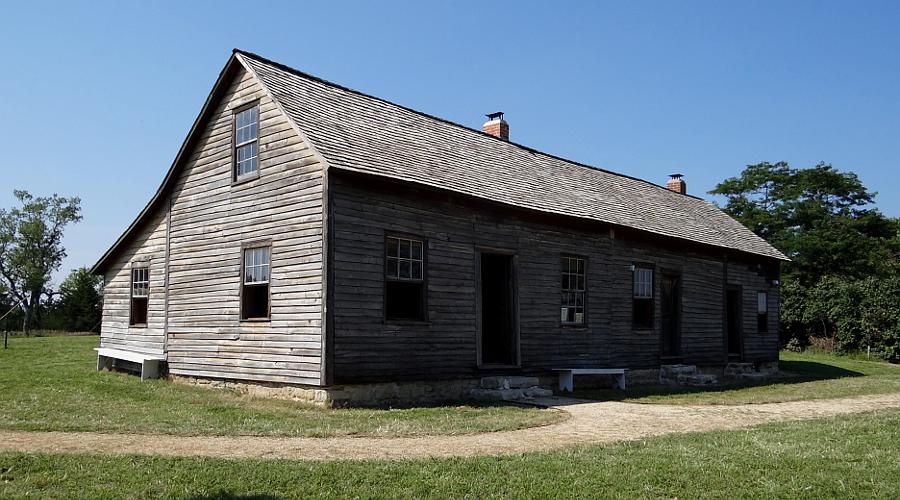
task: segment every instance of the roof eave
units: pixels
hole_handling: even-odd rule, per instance
[[[238,58],[234,52],[221,71],[205,102],[180,148],[163,181],[150,201],[122,234],[91,268],[91,274],[102,274],[108,267],[110,260],[120,249],[125,240],[144,222],[146,217],[164,200],[167,192],[176,179],[178,173],[187,153],[198,138],[202,124],[207,121],[212,111],[212,104],[218,100],[227,88],[234,71],[239,67],[246,67]]]

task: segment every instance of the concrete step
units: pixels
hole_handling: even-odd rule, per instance
[[[724,376],[726,377],[739,378],[743,374],[754,373],[756,370],[754,363],[744,363],[732,362],[727,364],[724,370]]]
[[[660,365],[660,376],[671,377],[682,375],[693,375],[698,372],[696,365],[676,364],[672,365]]]
[[[698,371],[696,365],[675,364],[673,365],[661,365],[659,372],[659,383],[665,385],[682,385],[682,381],[689,377],[692,377],[698,374]]]
[[[483,389],[519,389],[537,386],[539,383],[538,377],[512,376],[490,376],[481,378],[479,386]]]
[[[552,390],[539,387],[535,386],[523,390],[525,398],[534,398],[551,397],[554,395]]]
[[[698,373],[690,376],[682,376],[678,377],[678,385],[693,386],[703,386],[714,385],[718,383],[717,377],[715,375]]]
[[[472,390],[470,394],[473,399],[485,401],[509,401],[526,400],[553,396],[553,391],[538,386],[538,379],[535,377],[486,377],[482,380],[481,387]],[[515,385],[520,387],[510,387],[510,385]]]

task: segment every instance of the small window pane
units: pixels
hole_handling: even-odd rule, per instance
[[[397,257],[398,255],[399,240],[394,238],[388,238],[386,246],[387,246],[387,253],[388,257]]]
[[[398,260],[395,258],[389,258],[387,259],[386,276],[393,277],[398,277]]]
[[[401,240],[399,250],[399,255],[401,258],[408,259],[410,258],[410,248],[411,242],[408,240]]]
[[[399,278],[411,278],[411,264],[409,260],[400,260],[399,267]]]

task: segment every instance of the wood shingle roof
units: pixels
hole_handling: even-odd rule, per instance
[[[787,261],[783,254],[709,202],[696,197],[679,194],[649,182],[570,161],[502,140],[475,130],[325,81],[250,53],[236,50],[236,54],[258,77],[266,88],[327,162],[329,167],[416,183],[523,208],[622,226],[660,235]]]

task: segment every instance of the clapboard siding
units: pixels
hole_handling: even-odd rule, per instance
[[[595,226],[588,230],[536,221],[526,213],[492,209],[466,199],[415,187],[331,171],[329,180],[332,209],[334,360],[335,383],[478,375],[476,347],[476,247],[509,249],[517,254],[517,266],[521,363],[523,371],[534,372],[565,366],[611,366],[636,368],[660,365],[660,277],[662,272],[676,272],[682,275],[682,362],[719,365],[725,362],[723,315],[724,253],[710,254],[664,240],[635,239]],[[383,266],[384,236],[393,233],[416,235],[426,240],[428,323],[392,324],[383,319]],[[571,254],[587,257],[587,327],[569,327],[559,325],[560,255]],[[655,327],[638,331],[632,327],[631,264],[646,263],[655,265]],[[773,322],[767,335],[752,335],[748,318],[747,355],[754,360],[777,360],[777,310],[773,307],[770,314]],[[750,286],[763,287],[766,279],[746,273],[739,276]],[[770,290],[770,302],[777,303],[777,296]]]
[[[518,290],[519,357],[524,372],[541,372],[555,367],[606,366],[645,368],[676,360],[660,358],[660,277],[673,272],[682,276],[681,355],[677,361],[709,365],[725,363],[724,292],[727,283],[743,289],[743,355],[748,362],[777,360],[779,296],[760,264],[776,269],[782,255],[710,204],[647,183],[555,158],[344,89],[239,52],[229,62],[162,187],[138,219],[94,267],[106,277],[101,345],[167,355],[169,370],[175,374],[317,385],[478,375],[476,335],[476,260],[479,247],[503,249],[515,253]],[[427,241],[427,323],[392,323],[383,321],[384,238],[387,233],[415,234]],[[263,322],[240,322],[241,246],[251,242],[271,243],[271,320]],[[249,103],[259,104],[259,177],[248,182],[232,183],[232,110]],[[575,254],[587,258],[587,325],[578,328],[559,325],[560,254]],[[631,267],[638,262],[655,266],[655,323],[651,329],[632,328]],[[145,328],[128,327],[130,268],[137,261],[150,265],[149,323]],[[769,291],[769,332],[756,332],[756,292]]]
[[[168,333],[167,356],[170,373],[185,375],[321,385],[323,306],[323,165],[251,73],[239,68],[206,122],[172,186],[169,237]],[[158,216],[144,228],[108,274],[103,331],[104,345],[133,346],[147,344],[146,349],[161,353],[163,346],[165,234],[165,217]],[[240,277],[242,244],[257,241],[271,242],[271,320],[266,322],[240,322]],[[259,101],[259,178],[236,184],[232,182],[232,109]],[[127,263],[144,255],[152,255],[151,284],[150,326],[138,336],[127,325]]]
[[[122,251],[118,259],[104,274],[105,285],[101,329],[101,347],[121,349],[145,353],[160,354],[164,353],[165,264],[166,242],[166,214],[164,208],[147,221],[145,229],[132,240]],[[148,322],[146,326],[130,326],[130,305],[131,269],[134,264],[149,267],[150,287],[148,301]]]
[[[322,317],[322,166],[252,75],[243,71],[235,80],[204,132],[200,147],[190,157],[173,189],[169,313],[169,370],[177,374],[312,384],[320,384]],[[262,323],[240,322],[240,275],[242,242],[271,241],[271,321]],[[259,179],[233,185],[231,177],[231,120],[233,108],[258,99],[260,110],[259,149]]]
[[[750,362],[771,361],[778,359],[780,301],[779,288],[775,286],[769,286],[769,281],[766,277],[768,273],[765,266],[747,262],[735,261],[728,263],[728,284],[740,286],[742,297],[742,344],[743,360]],[[768,331],[764,333],[758,331],[757,305],[757,292],[768,292]]]

